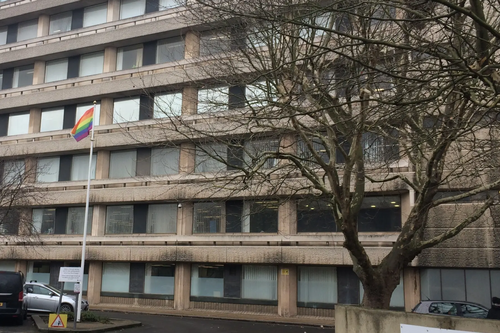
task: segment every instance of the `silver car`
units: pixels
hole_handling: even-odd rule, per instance
[[[411,312],[417,313],[430,314],[445,315],[458,316],[472,318],[486,318],[488,311],[488,309],[481,305],[475,303],[462,301],[431,300],[421,301]]]
[[[31,281],[24,285],[24,302],[28,311],[47,312],[56,313],[59,304],[60,292],[59,290],[47,284]],[[77,296],[63,294],[61,302],[61,307],[60,312],[74,312],[76,301]],[[89,306],[87,301],[82,299],[81,307],[82,311],[87,311]]]

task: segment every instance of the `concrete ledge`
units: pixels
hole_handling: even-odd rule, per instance
[[[62,328],[48,328],[48,324],[43,320],[42,316],[38,315],[32,315],[33,320],[39,332],[45,332],[53,331],[74,332],[103,332],[120,330],[133,327],[137,327],[142,326],[142,322],[127,320],[109,318],[112,322],[108,324],[104,324],[96,322],[81,323],[77,323],[77,329],[73,328],[73,322],[69,323],[68,321],[68,328],[60,329]]]

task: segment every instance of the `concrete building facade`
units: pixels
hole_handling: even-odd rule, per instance
[[[124,304],[175,308],[274,313],[284,316],[306,315],[332,316],[336,303],[355,304],[361,302],[363,290],[353,271],[350,257],[342,246],[343,238],[323,212],[328,208],[306,198],[231,198],[221,192],[209,198],[201,196],[199,190],[218,166],[203,162],[181,135],[169,137],[170,147],[154,146],[164,140],[163,132],[152,126],[157,122],[153,104],[168,103],[180,117],[196,117],[203,91],[190,84],[191,78],[204,79],[194,65],[203,63],[203,32],[182,23],[177,19],[184,9],[170,0],[122,0],[94,1],[53,0],[10,0],[0,2],[0,151],[4,179],[13,166],[28,169],[37,166],[31,182],[44,190],[44,197],[26,210],[40,236],[31,247],[14,238],[7,238],[0,248],[0,270],[23,270],[28,278],[57,285],[59,267],[80,265],[89,143],[88,139],[76,143],[69,133],[80,116],[96,102],[94,161],[91,188],[91,217],[88,227],[84,293],[91,304]],[[493,236],[498,223],[493,210],[455,239],[423,254],[405,269],[391,302],[394,308],[410,310],[421,298],[446,299],[465,299],[488,305],[492,295],[500,295],[500,262],[499,239]],[[360,222],[360,239],[375,263],[389,251],[412,204],[413,192],[401,185],[382,193],[374,190],[364,204],[365,222]],[[430,232],[452,216],[445,207],[433,212]],[[230,219],[234,212],[252,211],[246,221]],[[154,92],[145,96],[145,87]]]

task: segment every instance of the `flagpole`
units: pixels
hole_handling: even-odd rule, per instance
[[[76,315],[77,322],[80,322],[81,314],[81,306],[83,290],[84,269],[85,263],[86,242],[87,232],[88,216],[89,208],[90,186],[91,179],[92,159],[93,154],[94,132],[94,120],[92,120],[92,124],[90,144],[90,150],[88,172],[87,186],[86,199],[85,212],[83,234],[82,251],[81,260],[80,285],[80,292],[78,296],[77,304],[75,304],[77,311],[77,317]],[[94,101],[93,109],[93,116],[95,115],[96,107],[96,101]]]

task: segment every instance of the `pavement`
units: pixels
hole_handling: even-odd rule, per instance
[[[155,307],[122,305],[112,304],[92,305],[92,311],[109,311],[125,313],[156,315],[164,315],[174,317],[185,317],[205,319],[215,319],[236,321],[255,322],[273,324],[292,325],[309,326],[321,328],[330,328],[334,327],[334,318],[317,317],[307,316],[283,317],[273,314],[260,314],[248,312],[231,312],[189,309],[185,310],[177,310]],[[73,323],[68,322],[68,328],[63,329],[59,328],[54,328],[50,329],[45,321],[38,315],[32,315],[33,319],[38,330],[46,332],[52,331],[73,332],[100,332],[121,331],[122,329],[141,326],[141,322],[137,321],[122,319],[114,319],[112,324],[90,323],[77,323],[76,329],[73,328]]]

